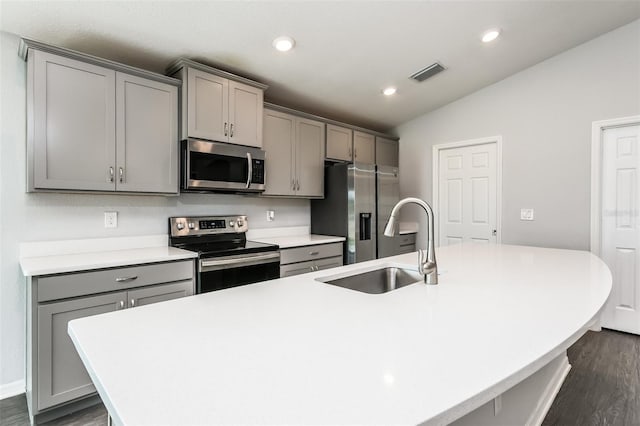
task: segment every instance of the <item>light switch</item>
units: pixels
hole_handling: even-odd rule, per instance
[[[267,210],[267,221],[274,221],[275,219],[275,211],[273,210]]]
[[[534,209],[532,209],[522,208],[521,211],[520,220],[525,221],[533,221],[534,219]]]

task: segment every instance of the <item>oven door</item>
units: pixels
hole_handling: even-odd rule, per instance
[[[197,286],[197,293],[202,293],[234,287],[258,282],[278,278],[280,277],[280,256],[279,252],[269,252],[265,253],[261,253],[199,259],[199,274]]]
[[[183,174],[182,189],[200,191],[212,190],[242,192],[262,192],[265,188],[264,167],[265,153],[261,149],[192,139],[184,141],[185,146],[182,151]]]

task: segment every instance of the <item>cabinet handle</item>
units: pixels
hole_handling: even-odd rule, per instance
[[[139,277],[137,276],[131,276],[129,277],[119,277],[115,279],[116,282],[121,283],[132,281],[137,279]]]
[[[355,148],[354,147],[353,152],[354,159],[357,158],[357,149]]]
[[[113,167],[109,167],[109,179],[108,181],[112,183],[114,182],[114,169]]]
[[[125,305],[125,304],[124,300],[121,300],[118,304],[117,310],[119,310],[124,309]]]
[[[348,157],[351,158],[352,156],[352,148],[350,147],[348,147]]]
[[[131,301],[131,307],[135,307],[136,300],[132,298]]]
[[[224,136],[228,136],[228,124],[226,121],[224,124]]]
[[[294,179],[292,179],[292,190],[295,190],[296,188],[296,184]]]
[[[299,182],[300,181],[296,180],[296,190],[300,190],[300,187]]]
[[[119,167],[119,179],[120,183],[123,183],[124,179],[124,171],[123,167]]]
[[[232,122],[230,125],[230,137],[233,137],[234,135],[234,125]]]
[[[308,255],[317,255],[320,253],[317,251],[313,251],[308,253],[310,254]]]

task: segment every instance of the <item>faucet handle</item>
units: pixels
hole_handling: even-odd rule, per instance
[[[427,255],[426,250],[420,249],[418,251],[418,264],[419,272],[424,275],[424,267],[427,261]]]

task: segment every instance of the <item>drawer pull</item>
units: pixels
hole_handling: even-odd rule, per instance
[[[132,298],[131,301],[131,307],[135,307],[136,300]]]
[[[310,254],[308,255],[317,255],[320,253],[317,251],[313,251],[308,253]]]
[[[137,279],[139,277],[137,276],[131,276],[129,277],[119,277],[114,280],[119,283],[129,282]]]
[[[119,309],[124,309],[125,305],[125,303],[122,299],[120,302],[119,300]]]

